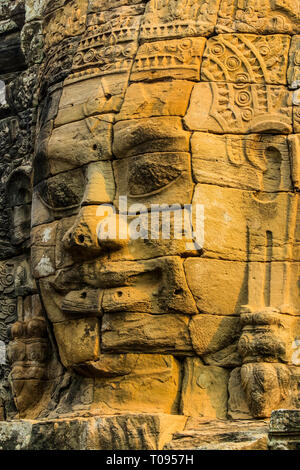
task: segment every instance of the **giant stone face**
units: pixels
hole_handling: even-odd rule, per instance
[[[255,1],[199,0],[83,0],[63,1],[49,2],[43,17],[45,59],[39,70],[41,87],[34,168],[31,231],[31,264],[59,360],[77,385],[69,385],[69,396],[56,409],[71,414],[89,411],[100,414],[127,412],[182,414],[188,416],[214,418],[266,417],[275,408],[295,406],[298,397],[294,392],[299,374],[299,226],[299,100],[296,89],[299,84],[299,35],[299,13],[294,3],[265,1],[259,10]],[[43,360],[51,386],[62,380],[62,370]],[[170,215],[170,237],[161,237],[162,213]],[[181,237],[174,235],[177,214],[188,223]],[[18,377],[34,389],[40,377],[22,375]],[[23,416],[35,415],[24,398]],[[129,237],[127,230],[130,225],[141,237]],[[157,237],[150,233],[150,224],[155,218]],[[108,236],[99,238],[101,226]],[[114,221],[116,230],[107,230]],[[126,209],[132,210],[125,220]]]

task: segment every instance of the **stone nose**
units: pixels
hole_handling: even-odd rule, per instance
[[[73,225],[65,234],[63,238],[64,247],[69,250],[73,250],[83,252],[88,252],[97,254],[105,251],[114,250],[118,250],[128,244],[127,231],[127,223],[116,214],[112,206],[98,206],[94,205],[81,207],[80,211]]]

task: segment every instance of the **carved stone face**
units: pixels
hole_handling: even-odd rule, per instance
[[[220,15],[219,0],[201,1],[115,1],[111,2],[78,0],[49,11],[44,28],[47,64],[43,71],[44,95],[40,108],[34,174],[32,213],[32,267],[48,318],[52,324],[62,364],[80,375],[94,379],[92,406],[103,411],[124,409],[172,412],[178,408],[178,387],[184,373],[184,396],[180,397],[180,411],[191,413],[188,396],[199,393],[199,377],[209,377],[218,393],[217,409],[211,408],[200,393],[195,412],[221,417],[227,414],[228,370],[242,366],[243,358],[253,355],[260,361],[264,361],[263,340],[245,331],[251,322],[247,316],[241,326],[239,315],[264,311],[262,324],[268,325],[270,315],[299,314],[298,263],[290,262],[297,259],[297,198],[293,191],[300,182],[290,160],[298,144],[294,137],[288,137],[298,125],[286,79],[290,46],[290,34],[294,19],[287,6],[283,23],[263,22],[259,15],[245,18],[237,6],[234,12],[224,5]],[[193,205],[193,228],[180,239],[172,237],[172,222],[170,239],[131,239],[115,235],[99,241],[98,231],[108,220],[98,208],[104,205],[115,207],[117,232],[124,222],[119,198],[126,196],[128,206],[143,204],[142,211],[150,213],[151,205]],[[279,347],[274,339],[278,332],[268,331],[275,346],[271,362],[290,362],[292,337],[283,338]],[[204,245],[200,248],[191,235],[197,221],[195,217],[197,205],[204,208]],[[254,414],[265,415],[264,405],[257,405]],[[219,10],[218,34],[209,38],[215,29]],[[177,358],[193,357],[185,360],[184,370]],[[234,29],[239,21],[245,25],[244,29]],[[246,389],[251,409],[252,392]],[[136,219],[130,215],[128,225]]]

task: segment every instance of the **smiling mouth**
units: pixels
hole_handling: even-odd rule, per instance
[[[75,266],[59,271],[51,285],[55,290],[63,296],[61,306],[62,311],[67,314],[91,314],[99,316],[105,313],[117,311],[132,311],[147,312],[154,311],[158,314],[157,296],[159,295],[162,273],[160,269],[152,263],[146,263],[128,262],[111,262],[104,264],[96,260],[83,265]]]
[[[137,283],[143,279],[149,282],[151,278],[159,280],[162,275],[160,268],[151,261],[139,262],[130,261],[116,262],[109,262],[104,265],[102,261],[96,260],[95,261],[60,270],[51,284],[57,292],[65,293],[71,290],[82,290],[83,286],[96,289],[107,289],[117,287],[129,286]]]
[[[100,316],[106,313],[119,312],[146,312],[153,313],[153,309],[157,314],[159,309],[157,304],[155,295],[150,288],[138,286],[106,289],[84,289],[80,291],[71,291],[64,297],[61,305],[62,311],[67,314],[84,314]]]
[[[170,256],[147,260],[112,262],[103,263],[97,259],[91,262],[66,268],[59,271],[53,281],[50,282],[51,288],[57,292],[61,300],[59,308],[66,314],[91,315],[101,316],[106,313],[119,312],[133,312],[157,314],[166,313],[195,314],[197,310],[196,304],[186,282],[182,261],[179,257]]]

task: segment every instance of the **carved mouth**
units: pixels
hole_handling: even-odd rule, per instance
[[[84,289],[79,291],[72,291],[67,294],[64,298],[62,302],[61,308],[64,313],[71,314],[82,314],[80,313],[100,315],[102,314],[102,305],[103,291],[96,289]]]
[[[121,287],[133,285],[141,281],[148,282],[153,279],[157,282],[162,275],[162,269],[155,264],[154,260],[150,260],[138,262],[133,261],[113,262],[109,262],[104,265],[101,261],[96,260],[92,262],[80,265],[76,265],[59,271],[51,284],[56,291],[63,293],[67,293],[74,290],[82,290],[83,287],[98,289],[108,289],[116,287]]]
[[[61,306],[62,311],[67,314],[93,314],[98,316],[106,313],[118,311],[153,312],[158,313],[157,297],[161,288],[160,283],[162,276],[161,269],[149,262],[147,267],[142,263],[131,262],[111,263],[105,265],[95,262],[66,269],[59,271],[51,285],[58,292],[64,295]]]
[[[159,313],[156,298],[155,292],[157,289],[153,286],[138,286],[112,288],[110,289],[85,289],[78,291],[71,291],[63,299],[61,307],[62,311],[67,314],[88,314],[100,316],[106,313],[119,312],[152,312]]]
[[[181,259],[176,257],[161,257],[157,259],[133,261],[108,262],[104,265],[102,261],[97,260],[58,271],[54,280],[49,284],[61,295],[60,308],[66,314],[89,314],[99,316],[106,313],[119,312],[136,312],[157,314],[164,313],[178,313],[193,314],[197,312],[196,304],[187,285]]]

